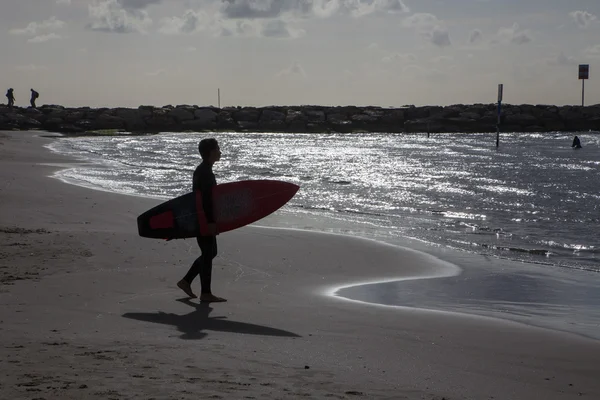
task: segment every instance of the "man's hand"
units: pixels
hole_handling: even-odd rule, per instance
[[[215,223],[209,223],[208,226],[208,234],[212,236],[214,236],[218,235],[217,228]]]

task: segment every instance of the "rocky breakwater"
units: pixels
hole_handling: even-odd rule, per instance
[[[250,132],[406,132],[410,133],[425,132],[439,133],[448,132],[496,132],[497,109],[495,104],[475,104],[471,105],[434,106],[389,108],[373,107],[340,106],[336,107],[312,106],[229,107],[223,108],[190,106],[186,105],[158,107],[142,106],[135,108],[67,108],[57,105],[45,105],[36,109],[0,106],[0,130],[22,130],[39,129],[54,132],[78,134],[82,133],[114,130],[144,133],[171,132],[231,131]],[[584,107],[573,106],[525,105],[504,105],[502,115],[501,130],[505,132],[531,132],[600,130],[600,105]]]

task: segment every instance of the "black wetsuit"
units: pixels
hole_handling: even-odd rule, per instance
[[[200,275],[201,285],[201,294],[211,294],[212,260],[217,256],[217,243],[216,236],[197,236],[197,242],[201,250],[201,256],[196,259],[183,279],[190,284],[196,276]],[[216,180],[212,170],[212,166],[203,161],[195,170],[193,176],[193,191],[199,190],[202,196],[204,212],[208,223],[214,223],[214,210],[212,196],[212,189],[216,184]]]

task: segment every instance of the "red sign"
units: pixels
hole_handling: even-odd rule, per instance
[[[585,79],[589,79],[589,65],[583,64],[581,65],[579,65],[579,78],[580,80]]]

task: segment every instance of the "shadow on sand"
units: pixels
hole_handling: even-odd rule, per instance
[[[200,339],[208,335],[202,331],[212,330],[210,331],[232,332],[246,334],[271,336],[292,337],[300,337],[300,335],[287,331],[260,325],[226,320],[226,317],[208,317],[213,309],[208,303],[194,303],[187,299],[180,299],[179,301],[195,308],[193,312],[183,315],[179,315],[172,313],[156,312],[152,313],[124,313],[122,317],[143,321],[172,325],[176,327],[179,331],[183,333],[179,338],[186,339]]]

